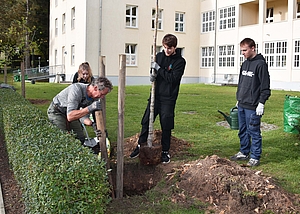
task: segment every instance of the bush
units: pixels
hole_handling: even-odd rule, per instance
[[[21,187],[26,208],[26,213],[104,213],[106,205],[110,202],[109,191],[110,191],[105,168],[105,163],[98,161],[94,154],[88,149],[82,146],[79,140],[75,140],[74,136],[60,130],[49,122],[47,117],[40,112],[37,108],[17,93],[9,89],[0,89],[0,126],[4,133],[10,164],[14,172],[15,177]]]

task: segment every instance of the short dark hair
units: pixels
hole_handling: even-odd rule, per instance
[[[247,45],[251,48],[254,47],[255,49],[256,46],[255,41],[253,39],[249,38],[244,38],[240,43],[240,45]]]
[[[169,47],[175,47],[176,49],[177,45],[177,37],[175,35],[171,34],[167,34],[163,37],[162,42],[163,43],[161,44],[166,45]]]
[[[106,88],[110,89],[109,90],[109,93],[113,88],[113,86],[110,80],[109,80],[105,77],[97,77],[99,78],[94,78],[91,83],[90,85],[95,86],[97,86],[100,91],[105,89]]]

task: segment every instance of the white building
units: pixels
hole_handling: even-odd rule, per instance
[[[182,48],[182,53],[187,62],[186,69],[181,83],[236,83],[240,66],[243,58],[240,54],[239,43],[245,37],[253,38],[256,42],[258,52],[264,55],[268,63],[271,80],[271,88],[300,91],[300,0],[189,0],[185,1],[179,0],[159,0],[159,26],[157,44],[157,49],[161,49],[161,38],[168,33],[175,34],[179,39],[178,48]],[[136,84],[149,84],[149,69],[151,60],[154,30],[153,25],[155,5],[156,0],[50,0],[50,43],[49,66],[64,65],[67,81],[71,81],[81,62],[88,61],[91,65],[94,75],[98,76],[99,56],[105,56],[105,67],[106,75],[116,86],[118,82],[119,64],[119,54],[126,54],[126,84],[131,85]]]

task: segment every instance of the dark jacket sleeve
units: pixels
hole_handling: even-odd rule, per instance
[[[77,78],[78,80],[78,72],[77,71],[74,75],[72,84],[73,83],[77,83],[78,82]]]
[[[260,81],[261,85],[260,86],[260,96],[258,101],[263,104],[265,104],[266,101],[266,99],[267,101],[271,94],[270,85],[270,78],[268,70],[267,65],[264,64],[260,66],[258,70],[258,77]]]

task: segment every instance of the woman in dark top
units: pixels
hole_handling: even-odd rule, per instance
[[[90,66],[88,62],[83,62],[85,63],[80,64],[78,71],[75,74],[73,79],[73,83],[84,83],[89,84],[94,78],[92,74],[92,71]]]

